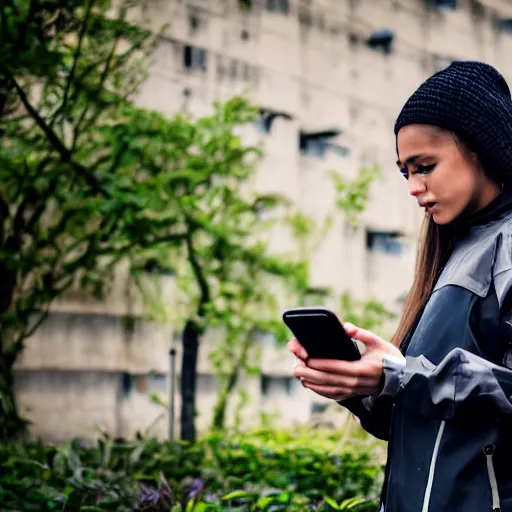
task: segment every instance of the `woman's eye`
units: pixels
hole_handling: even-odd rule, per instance
[[[433,171],[434,167],[435,169],[436,164],[426,166],[420,165],[417,166],[415,172],[414,170],[413,174],[428,174]]]
[[[404,169],[400,169],[400,172],[405,179],[408,180],[408,171]]]

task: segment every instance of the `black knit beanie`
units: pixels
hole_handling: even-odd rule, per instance
[[[510,90],[503,76],[494,67],[481,62],[459,61],[428,78],[413,94],[407,101],[395,123],[395,135],[404,126],[411,124],[425,124],[432,125],[452,131],[478,155],[487,173],[499,183],[512,183],[512,103]]]

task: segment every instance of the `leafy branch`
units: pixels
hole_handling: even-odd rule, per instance
[[[330,175],[336,188],[337,195],[336,204],[346,215],[349,222],[353,227],[357,227],[359,223],[359,217],[365,210],[370,197],[370,190],[371,186],[381,173],[377,167],[365,167],[360,169],[358,177],[351,181],[335,172],[331,172]]]

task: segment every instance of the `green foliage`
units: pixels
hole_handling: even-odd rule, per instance
[[[338,441],[338,434],[307,430],[285,431],[262,430],[242,435],[230,435],[225,432],[210,435],[192,446],[183,442],[172,445],[159,443],[154,440],[140,440],[133,443],[117,442],[104,438],[92,449],[80,448],[76,442],[60,447],[48,447],[38,444],[24,446],[12,444],[0,446],[0,501],[4,510],[65,511],[160,511],[189,512],[229,510],[236,511],[289,511],[293,512],[345,510],[368,511],[376,509],[376,499],[382,466],[371,458],[372,448],[366,436],[354,435],[342,453],[332,453]]]
[[[228,328],[238,329],[247,323],[247,313],[238,312],[236,302],[255,303],[261,299],[262,286],[250,286],[263,274],[281,276],[292,283],[296,280],[294,265],[267,256],[265,244],[257,241],[258,213],[261,209],[275,207],[283,201],[273,196],[244,196],[240,187],[252,174],[261,155],[261,148],[244,144],[238,129],[253,120],[258,113],[242,97],[214,105],[212,114],[197,120],[183,112],[169,119],[158,113],[139,108],[131,101],[146,77],[145,65],[158,37],[127,21],[126,11],[134,2],[111,2],[107,0],[50,0],[43,2],[16,0],[0,5],[2,55],[0,61],[0,281],[2,285],[0,305],[0,438],[15,434],[22,422],[4,423],[15,413],[12,368],[24,342],[41,324],[52,302],[72,287],[101,298],[120,260],[129,260],[131,275],[156,320],[168,320],[164,306],[157,300],[158,286],[148,286],[145,271],[149,265],[174,274],[185,295],[184,317],[193,332],[202,332],[208,323],[229,319]],[[271,316],[267,313],[249,328],[266,324]]]
[[[340,314],[344,321],[352,323],[364,329],[372,331],[377,330],[388,320],[394,320],[395,314],[387,310],[382,303],[374,299],[367,301],[359,301],[353,298],[350,293],[346,293],[341,296]]]
[[[292,234],[299,244],[300,259],[307,260],[311,253],[315,251],[322,242],[332,226],[332,217],[328,216],[325,220],[322,225],[318,225],[313,219],[299,212],[289,216],[288,215],[287,222],[291,230]]]
[[[337,192],[337,206],[344,211],[350,224],[354,227],[357,227],[360,215],[365,209],[370,196],[370,188],[372,184],[378,177],[380,173],[378,168],[375,167],[371,168],[364,168],[360,169],[358,177],[352,181],[348,180],[337,173],[331,171],[331,176],[334,182]]]
[[[44,2],[14,0],[0,5],[0,43],[2,50],[0,57],[0,254],[0,439],[15,434],[24,423],[17,418],[13,390],[12,368],[24,342],[40,325],[53,301],[73,286],[100,297],[116,264],[136,251],[180,240],[182,236],[172,214],[157,193],[162,184],[154,179],[154,167],[142,160],[134,161],[133,156],[148,140],[150,130],[160,123],[168,136],[179,126],[150,113],[145,116],[131,104],[131,98],[145,78],[142,62],[152,50],[156,37],[126,21],[124,9],[109,14],[110,2],[103,0],[48,0]],[[117,139],[120,124],[132,129],[132,137]],[[142,118],[151,120],[152,126],[134,127]],[[161,157],[157,152],[152,163]]]
[[[52,302],[73,287],[102,298],[116,265],[128,259],[132,276],[156,319],[167,320],[165,308],[151,295],[144,272],[148,265],[174,275],[183,293],[184,347],[181,427],[187,422],[187,438],[193,439],[193,386],[199,338],[208,325],[222,325],[227,331],[225,342],[213,358],[224,387],[218,406],[218,426],[223,424],[222,415],[240,370],[256,371],[249,363],[254,332],[273,332],[281,340],[284,327],[268,284],[276,279],[303,298],[308,294],[308,266],[302,250],[299,263],[270,256],[260,230],[269,224],[261,222],[259,211],[284,205],[283,197],[250,195],[244,188],[261,156],[261,148],[244,144],[238,129],[253,120],[258,112],[240,97],[214,107],[211,115],[195,120],[183,112],[170,119],[158,113],[136,107],[132,100],[146,77],[145,65],[158,37],[129,22],[126,13],[133,2],[111,2],[107,0],[48,0],[44,2],[13,0],[0,6],[1,42],[0,69],[0,284],[0,439],[15,434],[24,423],[16,417],[12,369],[24,342],[44,319]],[[369,172],[353,183],[338,182],[339,204],[348,211],[360,211],[368,196]],[[298,217],[292,223],[302,240],[314,228]],[[314,231],[322,237],[331,222],[327,219],[325,229]]]
[[[252,0],[239,0],[239,6],[240,10],[244,11],[248,11],[247,12],[252,10]]]

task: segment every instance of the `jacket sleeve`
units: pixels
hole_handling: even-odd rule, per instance
[[[436,366],[424,356],[413,357],[407,356],[404,360],[384,359],[384,384],[380,396],[387,396],[400,401],[404,406],[425,416],[440,419],[448,419],[460,414],[484,414],[488,413],[494,415],[499,414],[512,415],[512,283],[508,282],[508,288],[502,287],[500,323],[500,337],[505,343],[502,361],[502,367],[472,353],[459,348],[453,350]]]
[[[339,402],[343,406],[355,415],[359,420],[362,427],[369,433],[375,437],[383,440],[388,441],[390,434],[391,420],[393,404],[393,399],[388,396],[378,396],[360,397],[358,396]]]
[[[384,359],[384,382],[382,392],[376,396],[351,398],[339,403],[358,417],[362,427],[371,434],[380,439],[389,440],[393,408],[395,399],[400,399],[409,408],[428,417],[448,419],[454,416],[457,411],[470,413],[476,409],[481,412],[512,414],[512,289],[510,287],[502,310],[501,323],[501,336],[506,343],[501,367],[462,349],[456,349],[449,353],[440,364],[436,366],[423,356],[399,358],[389,357]]]
[[[457,348],[452,351],[436,366],[423,356],[413,357],[407,356],[404,362],[384,359],[384,385],[380,396],[388,396],[399,401],[404,406],[427,417],[441,419],[450,419],[459,414],[478,411],[478,415],[487,414],[512,414],[512,370],[494,364],[470,352]]]

